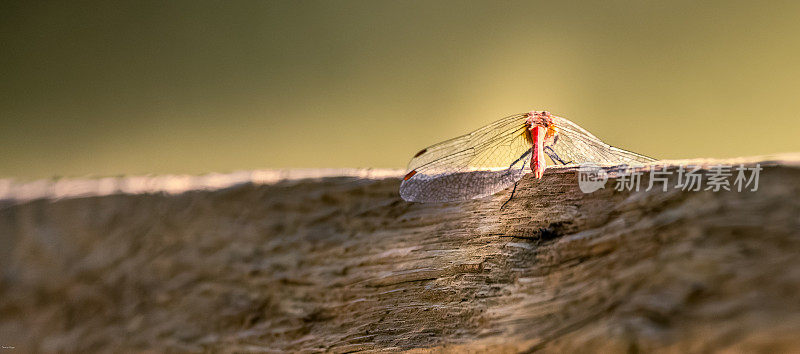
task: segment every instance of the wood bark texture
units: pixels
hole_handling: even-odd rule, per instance
[[[674,174],[665,193],[658,183],[649,192],[646,173],[640,191],[616,191],[613,177],[597,192],[585,194],[578,187],[575,168],[548,169],[541,181],[527,175],[518,185],[514,198],[501,210],[511,191],[468,202],[433,204],[407,203],[398,197],[399,178],[334,177],[286,180],[270,184],[244,183],[220,189],[165,193],[127,194],[3,202],[0,215],[0,344],[24,351],[242,351],[345,352],[383,350],[529,352],[619,352],[800,351],[800,171],[795,154],[788,160],[763,161],[758,191],[687,192],[675,188]]]

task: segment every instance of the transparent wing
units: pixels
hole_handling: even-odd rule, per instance
[[[568,119],[553,116],[553,122],[557,129],[558,133],[554,139],[545,144],[544,151],[554,162],[564,165],[590,162],[598,164],[627,164],[632,165],[649,163],[656,160],[655,159],[639,154],[614,147],[604,143],[598,138]]]
[[[418,152],[408,165],[408,170],[400,187],[400,196],[407,201],[426,202],[438,202],[464,200],[482,197],[493,194],[508,187],[520,179],[529,167],[531,145],[527,137],[524,114],[517,114],[499,120],[468,134],[433,145]]]

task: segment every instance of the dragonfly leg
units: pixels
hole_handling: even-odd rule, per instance
[[[517,187],[518,181],[514,183],[514,187],[512,190],[511,197],[510,195],[509,199],[505,201],[502,205],[500,209],[501,211],[506,205],[506,204],[512,200],[516,189]]]
[[[511,195],[508,200],[504,202],[500,209],[502,210],[505,205],[512,200],[517,187],[519,181],[516,181],[514,184],[514,189],[513,187]],[[523,171],[524,170],[527,163],[527,161],[525,161],[522,166],[520,170],[521,171]],[[527,152],[521,156],[520,159],[521,159],[527,155]]]
[[[566,162],[561,159],[550,146],[546,146],[545,148],[544,146],[544,151],[554,162],[558,162],[562,164],[562,165],[566,165],[572,163],[572,161]]]
[[[514,166],[515,165],[519,162],[526,158],[529,153],[531,153],[531,150],[528,150],[525,152],[518,158],[510,164],[508,170],[507,168],[506,173],[509,173]],[[521,167],[520,171],[523,171],[527,162],[526,160],[523,164],[522,169]]]

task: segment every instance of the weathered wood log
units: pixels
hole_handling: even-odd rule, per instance
[[[0,208],[0,345],[39,351],[207,350],[222,351],[352,351],[398,349],[461,351],[643,351],[702,352],[723,349],[738,351],[800,351],[800,168],[798,155],[785,155],[762,164],[758,191],[693,192],[677,190],[617,191],[611,178],[604,189],[586,195],[578,188],[575,168],[549,169],[542,180],[524,177],[506,208],[500,210],[511,190],[478,201],[438,204],[406,203],[397,194],[399,179],[358,177],[292,178],[268,184],[247,182],[206,191],[195,185],[181,193],[116,193],[113,187],[107,195],[53,199],[55,189],[46,186],[35,195],[18,192],[22,187],[6,182],[6,196],[15,195]]]

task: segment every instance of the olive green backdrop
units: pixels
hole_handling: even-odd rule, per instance
[[[3,2],[0,11],[0,177],[34,178],[55,176],[222,172],[243,169],[297,167],[404,167],[411,155],[424,146],[470,131],[502,116],[532,109],[546,109],[573,120],[611,144],[661,158],[724,157],[800,150],[800,2],[570,1],[217,1],[180,0],[157,2]]]

